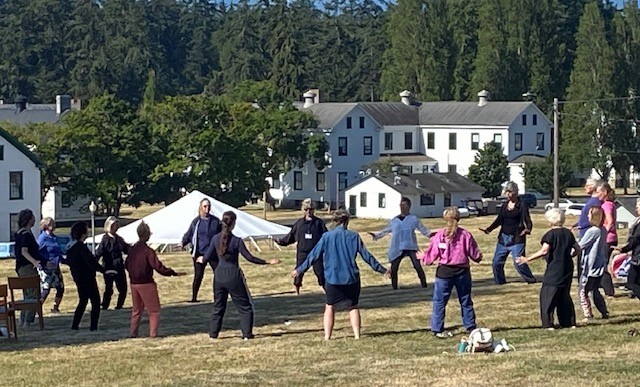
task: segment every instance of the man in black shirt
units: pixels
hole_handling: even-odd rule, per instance
[[[300,266],[304,262],[308,255],[318,242],[327,229],[323,221],[314,215],[315,208],[315,204],[310,198],[306,198],[302,203],[302,209],[304,216],[295,223],[289,233],[281,239],[274,240],[278,245],[287,246],[297,242],[296,267]],[[325,281],[324,274],[323,259],[321,258],[313,262],[313,270],[317,278],[319,286],[324,287]],[[296,289],[296,293],[299,294],[304,274],[302,274],[294,278],[294,285]]]

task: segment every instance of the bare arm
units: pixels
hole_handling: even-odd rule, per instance
[[[548,254],[550,247],[549,243],[544,242],[539,250],[533,254],[529,257],[522,256],[517,258],[516,261],[519,264],[524,264],[531,261],[542,257]],[[579,251],[579,247],[578,245],[578,249]]]

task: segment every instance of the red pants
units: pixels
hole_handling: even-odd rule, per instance
[[[131,284],[131,289],[133,306],[132,311],[130,329],[130,337],[137,337],[141,318],[144,310],[146,308],[149,318],[149,337],[156,337],[159,324],[160,314],[160,302],[156,283],[150,283],[146,284]]]

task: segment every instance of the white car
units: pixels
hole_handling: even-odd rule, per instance
[[[576,203],[571,200],[567,198],[559,198],[559,204],[558,208],[565,210],[570,206],[578,203]],[[552,202],[545,205],[545,211],[547,211],[552,208],[554,208],[554,203]]]
[[[580,216],[583,208],[584,208],[585,204],[583,203],[574,203],[570,205],[564,210],[566,216],[567,215]]]

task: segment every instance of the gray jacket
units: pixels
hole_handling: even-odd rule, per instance
[[[582,254],[580,260],[581,270],[581,277],[601,277],[604,273],[607,259],[606,258],[607,247],[606,242],[606,229],[602,227],[591,226],[585,233],[584,236],[580,239],[579,244],[582,250]]]

